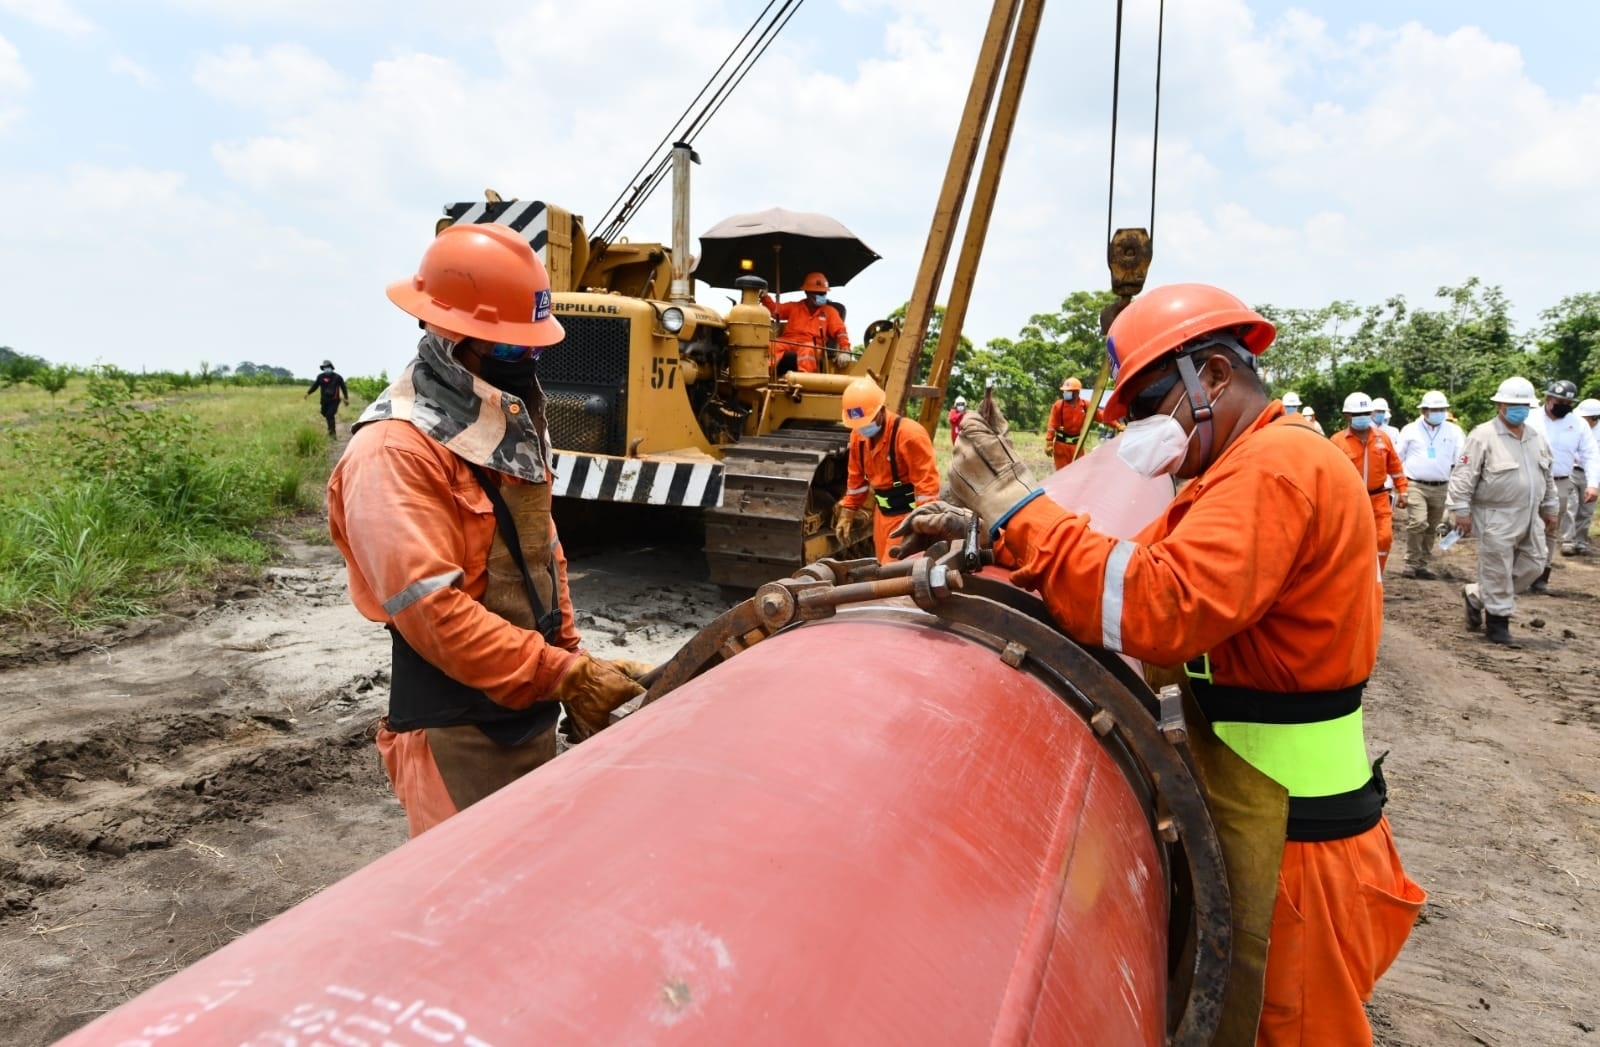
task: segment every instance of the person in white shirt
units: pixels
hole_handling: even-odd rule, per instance
[[[1591,526],[1597,503],[1586,499],[1576,499],[1575,519],[1570,550],[1564,549],[1565,554],[1584,556],[1588,555]],[[1600,430],[1595,429],[1600,420],[1600,399],[1588,398],[1579,403],[1574,413],[1587,423],[1598,444],[1600,444]],[[1573,471],[1570,475],[1575,489],[1587,489],[1594,486],[1600,479],[1575,462]]]
[[[1399,430],[1390,423],[1390,408],[1385,398],[1380,397],[1371,399],[1373,409],[1372,418],[1372,425],[1374,429],[1381,430],[1388,438],[1392,446],[1397,444],[1399,436]],[[1385,478],[1385,489],[1388,491],[1392,506],[1397,501],[1392,478]]]
[[[1428,567],[1436,531],[1444,516],[1447,490],[1452,467],[1459,460],[1465,435],[1459,426],[1447,418],[1449,403],[1443,391],[1430,390],[1421,399],[1419,405],[1420,416],[1400,430],[1394,442],[1411,493],[1405,519],[1407,538],[1405,562],[1401,577],[1428,579],[1437,577]]]
[[[1589,425],[1572,413],[1578,396],[1575,384],[1566,380],[1555,380],[1546,389],[1543,409],[1532,412],[1528,420],[1529,427],[1540,433],[1548,443],[1553,457],[1553,475],[1560,501],[1559,520],[1559,537],[1563,553],[1570,555],[1575,543],[1576,511],[1578,503],[1593,503],[1600,494],[1595,484],[1600,482],[1600,448]],[[1557,542],[1553,540],[1547,543],[1547,558],[1543,572],[1530,591],[1538,593],[1548,592],[1548,582]],[[1586,486],[1578,488],[1573,479],[1574,468],[1579,470]]]

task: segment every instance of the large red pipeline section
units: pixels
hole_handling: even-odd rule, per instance
[[[72,1035],[65,1044],[180,1045],[828,1044],[1162,1044],[1168,1035],[1169,907],[1174,885],[1152,778],[1183,778],[1170,769],[1148,776],[1120,745],[1131,737],[1157,737],[1154,720],[1131,726],[1125,705],[1092,717],[1084,692],[1122,686],[1107,669],[1079,692],[1015,640],[1045,646],[1049,631],[1024,623],[994,637],[981,624],[1021,616],[991,599],[954,595],[964,615],[940,617],[901,601],[866,603],[756,637],[747,632],[715,664],[642,711]]]

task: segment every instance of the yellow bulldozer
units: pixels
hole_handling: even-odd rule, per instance
[[[897,325],[882,320],[869,326],[858,353],[824,361],[824,372],[773,374],[768,350],[781,329],[760,299],[768,283],[754,274],[734,280],[741,299],[724,313],[693,301],[687,219],[689,147],[674,146],[674,244],[591,239],[580,215],[538,200],[507,200],[491,190],[484,201],[448,204],[437,226],[494,221],[522,234],[541,256],[552,279],[553,309],[566,330],[566,339],[543,354],[539,366],[555,457],[556,497],[704,509],[706,557],[713,582],[749,589],[843,550],[829,526],[833,505],[845,491],[848,432],[840,423],[840,392],[852,379],[868,373],[882,381],[896,345]]]

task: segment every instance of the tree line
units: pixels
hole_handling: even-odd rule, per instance
[[[95,376],[123,383],[129,392],[141,390],[151,394],[222,384],[232,386],[292,385],[309,380],[299,378],[286,368],[244,361],[235,366],[216,366],[202,360],[197,371],[129,371],[112,364],[101,363],[86,367],[52,363],[40,357],[24,354],[6,346],[0,346],[0,389],[23,385],[33,385],[50,394],[52,401],[73,378]]]
[[[1421,395],[1432,388],[1444,391],[1462,422],[1485,421],[1494,411],[1490,398],[1501,380],[1516,374],[1528,378],[1540,389],[1558,378],[1574,381],[1583,397],[1600,397],[1600,293],[1572,294],[1539,314],[1538,326],[1518,332],[1510,318],[1511,304],[1501,289],[1475,277],[1458,286],[1440,286],[1430,303],[1413,307],[1402,295],[1364,306],[1342,299],[1319,308],[1255,307],[1277,326],[1277,339],[1261,360],[1261,374],[1274,396],[1293,390],[1324,419],[1338,419],[1345,395],[1358,390],[1387,400],[1398,425],[1415,417]],[[1030,430],[1042,429],[1063,378],[1078,377],[1087,389],[1096,384],[1105,354],[1099,327],[1100,310],[1115,299],[1109,292],[1078,291],[1068,294],[1057,311],[1033,315],[1014,338],[997,338],[978,348],[963,337],[956,355],[947,399],[980,397],[991,381],[1014,426]],[[943,312],[938,313],[924,348],[922,373],[926,372]]]

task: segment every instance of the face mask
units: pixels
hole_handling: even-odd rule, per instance
[[[1511,425],[1521,425],[1526,422],[1530,410],[1528,406],[1524,405],[1513,405],[1505,408],[1505,421]]]
[[[1365,431],[1370,429],[1373,423],[1373,418],[1370,416],[1356,416],[1351,419],[1350,427],[1357,431]]]
[[[537,377],[537,358],[532,356],[516,361],[499,360],[492,355],[486,355],[481,362],[479,376],[490,385],[525,400],[531,396]]]
[[[828,299],[827,294],[811,294],[809,297],[812,305],[819,307],[828,303]]]
[[[1285,406],[1286,413],[1297,414],[1301,412],[1301,407],[1297,405],[1295,406]]]
[[[1060,394],[1063,400],[1070,402],[1077,398],[1077,392],[1067,391]]]
[[[1550,413],[1553,418],[1560,419],[1565,417],[1573,411],[1573,405],[1564,403],[1557,403],[1550,408]]]
[[[320,370],[325,373],[328,373],[334,371],[334,368],[331,366],[323,366]]]
[[[1447,413],[1444,411],[1430,411],[1426,413],[1426,419],[1428,423],[1433,426],[1438,426],[1443,424],[1447,418]]]
[[[882,432],[883,427],[881,423],[874,422],[860,428],[858,431],[864,437],[868,439],[874,438]]]
[[[1387,417],[1386,413],[1380,412],[1375,412],[1372,417],[1372,420],[1374,424],[1380,427],[1387,423]]]
[[[1193,436],[1173,416],[1184,400],[1180,400],[1171,413],[1138,420],[1128,423],[1124,432],[1116,437],[1119,458],[1135,472],[1148,479],[1171,474],[1178,469],[1187,453],[1189,443]]]

